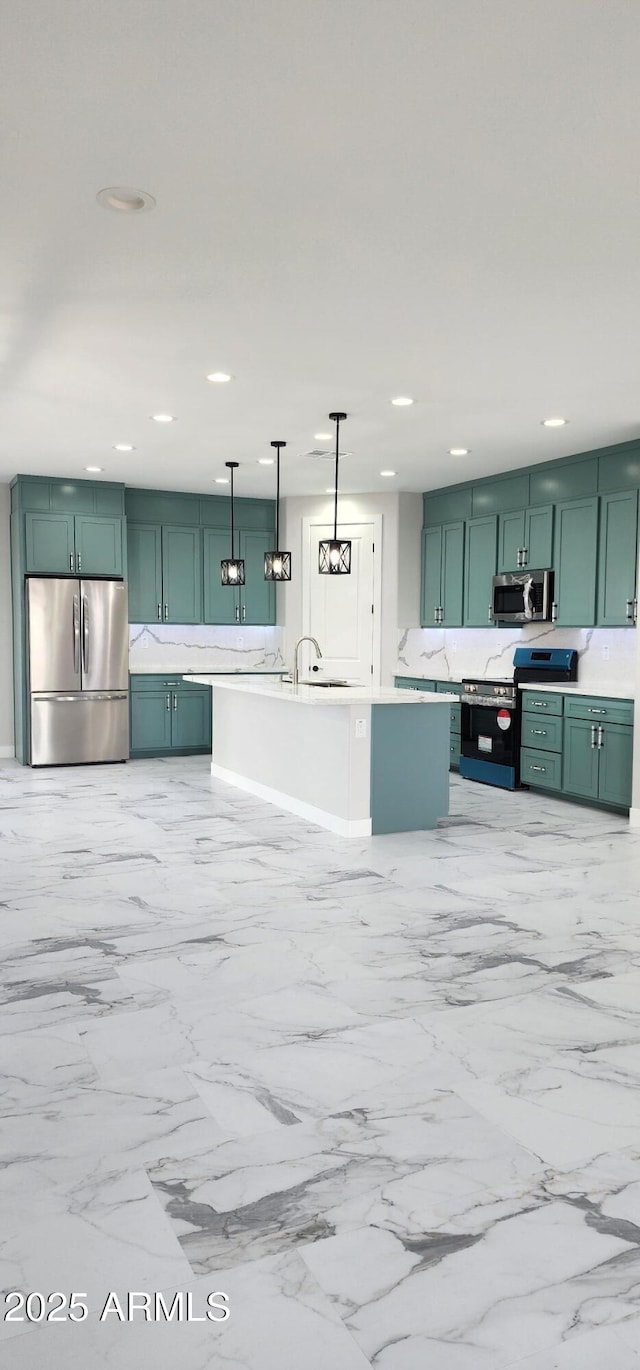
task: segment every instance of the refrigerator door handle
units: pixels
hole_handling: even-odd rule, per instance
[[[79,596],[74,593],[73,600],[73,632],[74,654],[74,670],[77,675],[80,671],[80,609]]]
[[[35,701],[49,703],[89,703],[115,700],[120,701],[127,699],[127,694],[118,692],[110,693],[104,693],[96,692],[86,693],[76,692],[78,693],[51,695],[38,694],[31,696]]]
[[[89,668],[89,620],[87,596],[83,594],[82,601],[82,661],[83,673],[87,673]]]

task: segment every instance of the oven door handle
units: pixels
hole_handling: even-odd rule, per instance
[[[476,698],[471,699],[463,697],[461,703],[471,708],[483,708],[497,710],[505,709],[511,711],[515,711],[517,707],[517,702],[500,700],[483,700]]]

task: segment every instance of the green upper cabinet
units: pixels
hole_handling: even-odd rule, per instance
[[[422,568],[421,623],[424,627],[437,625],[448,626],[462,626],[464,537],[464,522],[456,522],[422,529]]]
[[[554,555],[555,582],[554,593],[554,621],[563,626],[593,626],[595,622],[596,600],[596,576],[598,533],[598,496],[558,502],[555,509]]]
[[[240,621],[240,608],[237,588],[229,586],[223,586],[221,582],[221,561],[230,556],[230,535],[228,529],[204,528],[203,533],[204,599],[204,622],[208,624],[231,624]]]
[[[436,526],[423,529],[422,536],[422,577],[421,600],[421,626],[425,627],[437,625],[440,620],[442,545],[442,526]]]
[[[520,567],[525,541],[525,510],[519,510],[499,515],[498,534],[498,573],[504,573],[512,572]]]
[[[74,515],[48,512],[36,513],[27,512],[25,516],[26,545],[25,550],[25,572],[35,574],[75,574],[75,544]]]
[[[128,557],[128,584],[129,620],[133,623],[150,623],[160,620],[162,616],[162,531],[160,526],[151,524],[139,524],[129,521],[127,529]]]
[[[492,597],[492,578],[496,572],[497,556],[498,521],[497,515],[468,520],[465,530],[464,582],[464,626],[486,626],[493,623],[491,611]]]
[[[245,583],[240,592],[240,622],[255,625],[275,625],[275,583],[264,580],[264,563],[265,553],[273,548],[274,536],[273,530],[240,530],[239,537],[239,553],[245,564]]]
[[[635,621],[636,580],[638,527],[638,490],[631,490],[601,495],[600,502],[597,622],[603,626],[631,626]]]
[[[163,621],[184,624],[202,623],[202,537],[200,528],[165,524],[162,529],[162,587]]]
[[[553,505],[546,505],[506,513],[499,516],[498,535],[498,569],[500,573],[510,572],[525,567],[536,569],[548,569],[552,567],[553,547]]]
[[[76,574],[118,576],[123,575],[123,521],[121,517],[106,517],[56,512],[26,512],[25,517],[25,542],[26,572],[33,574]]]
[[[76,515],[75,523],[76,570],[84,575],[123,576],[123,518],[82,515]]]

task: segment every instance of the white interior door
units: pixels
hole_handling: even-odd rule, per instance
[[[347,575],[320,574],[318,570],[318,542],[333,535],[333,525],[315,523],[309,520],[306,527],[303,631],[316,637],[322,651],[322,658],[318,661],[310,644],[304,644],[300,652],[302,678],[306,678],[315,666],[319,668],[318,675],[341,678],[369,686],[376,677],[376,634],[379,624],[379,613],[375,612],[379,589],[377,584],[374,546],[377,533],[373,522],[339,526],[339,537],[351,540],[351,573]]]

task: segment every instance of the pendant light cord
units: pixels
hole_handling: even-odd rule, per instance
[[[335,475],[334,508],[334,540],[337,540],[337,523],[338,501],[338,473],[339,451],[339,431],[340,419],[337,415],[336,420],[336,452]]]
[[[276,479],[276,520],[275,531],[276,535],[275,542],[276,549],[279,549],[279,513],[280,491],[280,446],[278,445],[276,449],[277,453],[277,457],[276,462],[277,466]]]
[[[234,550],[234,470],[231,466],[231,560],[234,560],[235,551]]]

